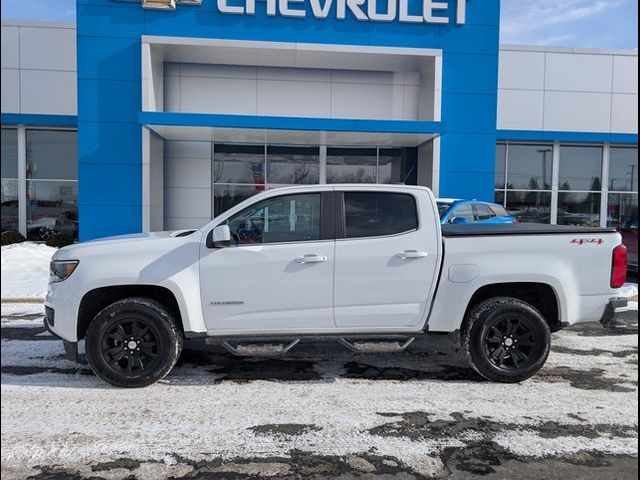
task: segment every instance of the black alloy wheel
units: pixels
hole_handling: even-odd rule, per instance
[[[466,318],[462,334],[462,344],[472,365],[481,375],[490,380],[498,382],[513,383],[525,380],[540,370],[546,361],[550,350],[551,334],[548,323],[538,310],[522,300],[510,297],[495,297],[482,302],[473,308]]]
[[[152,371],[159,358],[159,334],[156,328],[146,317],[133,313],[116,318],[102,337],[101,348],[100,352],[104,361],[115,371],[119,374],[130,375],[144,375]]]
[[[535,323],[530,322],[527,317],[518,313],[499,315],[485,330],[484,340],[485,354],[494,366],[508,371],[525,369],[535,361],[537,348],[541,343],[542,333]]]
[[[85,342],[85,350],[89,365],[96,375],[111,384],[120,387],[141,387],[149,385],[166,376],[171,370],[177,361],[181,352],[183,340],[183,334],[172,312],[161,303],[149,298],[135,297],[122,299],[109,305],[97,314],[89,325]]]

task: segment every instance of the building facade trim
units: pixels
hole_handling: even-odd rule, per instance
[[[59,115],[37,114],[1,113],[1,124],[23,124],[31,126],[67,127],[77,127],[78,123],[78,118],[74,115]]]
[[[143,125],[187,126],[214,127],[245,128],[262,128],[292,130],[369,132],[378,133],[384,132],[389,133],[442,134],[445,130],[443,122],[402,120],[385,120],[335,119],[267,116],[211,114],[160,112],[139,112],[139,123]]]
[[[540,131],[518,130],[498,130],[497,137],[499,141],[538,141],[588,143],[638,144],[638,134],[626,133],[586,132],[556,131]]]

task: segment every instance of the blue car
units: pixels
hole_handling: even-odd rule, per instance
[[[507,211],[503,206],[492,203],[474,200],[448,199],[437,199],[437,204],[441,221],[442,224],[477,223],[489,223],[493,224],[504,223],[518,223],[518,220]]]

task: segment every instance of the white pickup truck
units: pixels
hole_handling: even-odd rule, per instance
[[[428,188],[390,185],[319,185],[288,187],[264,191],[226,211],[198,230],[120,236],[63,247],[53,257],[44,321],[49,331],[63,339],[68,358],[78,359],[78,341],[85,339],[86,360],[97,376],[119,387],[147,386],[168,374],[179,358],[184,339],[201,338],[240,355],[281,355],[303,341],[333,338],[355,351],[390,352],[404,350],[416,336],[431,333],[456,332],[475,369],[488,380],[518,383],[541,369],[549,353],[551,332],[576,323],[598,321],[610,325],[628,304],[618,293],[626,278],[626,250],[618,233],[611,229],[563,227],[531,224],[489,225],[440,225],[436,201]]]

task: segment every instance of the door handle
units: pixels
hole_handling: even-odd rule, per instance
[[[401,259],[408,259],[423,258],[428,256],[428,252],[423,251],[411,250],[406,250],[404,251],[396,254],[397,257]]]
[[[308,263],[319,263],[327,261],[327,257],[314,254],[306,254],[301,257],[299,257],[295,259],[297,263],[303,264]]]

